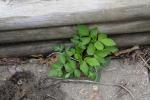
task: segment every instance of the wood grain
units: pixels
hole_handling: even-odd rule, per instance
[[[48,52],[50,53],[53,46],[53,45],[62,43],[68,45],[73,45],[69,43],[71,42],[63,41],[43,41],[39,42],[41,41],[37,42],[21,43],[17,44],[3,45],[0,46],[0,58],[5,57],[12,57],[25,56],[35,54],[48,53]],[[110,37],[116,41],[118,47],[123,47],[138,45],[146,45],[150,44],[150,37],[149,33],[140,33],[136,34],[122,34]]]
[[[44,27],[55,26],[70,25],[82,23],[95,23],[100,22],[98,23],[115,22],[126,21],[135,20],[146,19],[150,18],[150,0],[0,0],[0,5],[1,3],[0,10],[0,30],[9,30],[22,29],[33,28]]]
[[[72,36],[75,32],[75,26],[65,26],[61,27],[54,27],[48,28],[30,29],[21,30],[9,31],[4,31],[0,32],[0,44],[7,43],[27,42],[32,41],[48,40],[63,39],[72,37]],[[145,32],[150,31],[150,20],[143,20],[139,21],[123,22],[114,23],[96,24],[92,24],[88,26],[92,27],[97,26],[99,30],[100,31],[109,34],[125,34],[127,33],[132,34],[136,32]],[[148,32],[147,34],[149,34]]]

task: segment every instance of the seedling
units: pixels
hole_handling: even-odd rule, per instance
[[[85,76],[93,80],[96,80],[98,77],[97,71],[102,69],[107,62],[107,59],[109,56],[110,55],[118,50],[116,47],[116,43],[110,38],[105,34],[98,31],[98,28],[89,28],[85,25],[79,25],[75,28],[77,29],[76,33],[71,40],[72,44],[73,42],[73,47],[66,47],[63,45],[57,45],[54,47],[54,51],[58,53],[58,59],[55,63],[51,65],[52,69],[50,70],[48,74],[49,76],[67,78],[71,78],[75,77],[79,78],[83,76]]]

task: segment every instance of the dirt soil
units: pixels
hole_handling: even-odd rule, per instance
[[[149,73],[149,69],[150,49],[148,46],[148,48],[135,51],[127,54],[123,54],[118,57],[118,58],[111,61],[109,65],[104,68],[100,74],[101,76],[101,81],[97,83],[89,80],[81,80],[69,79],[64,81],[64,80],[53,78],[49,78],[47,77],[47,73],[50,68],[51,67],[46,64],[42,64],[38,62],[42,60],[33,58],[25,62],[17,58],[6,59],[1,59],[0,62],[0,100],[150,100],[150,90]]]
[[[3,85],[1,85],[0,90],[0,99],[3,100],[64,100],[64,93],[59,89],[59,85],[52,84],[55,82],[53,81],[49,82],[47,87],[44,81],[42,81],[38,82],[32,73],[27,71],[23,71],[25,72],[17,72],[13,75],[9,79],[5,81]]]

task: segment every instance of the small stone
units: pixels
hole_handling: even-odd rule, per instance
[[[94,85],[93,88],[94,91],[98,91],[98,86]]]

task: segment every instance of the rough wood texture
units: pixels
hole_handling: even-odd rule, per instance
[[[150,18],[150,0],[0,0],[0,30],[7,30],[22,29],[26,28],[45,27],[52,26],[69,25],[83,23],[91,23],[100,22],[102,23],[107,22],[126,21],[140,19],[145,19]]]
[[[0,58],[5,57],[9,57],[24,56],[34,54],[45,53],[50,52],[52,47],[54,44],[58,44],[62,43],[68,45],[72,45],[68,42],[58,41],[45,41],[41,42],[27,43],[18,44],[10,45],[8,45],[0,46]],[[129,34],[121,35],[113,36],[112,38],[114,39],[119,47],[126,46],[142,45],[150,44],[150,37],[149,33],[142,33],[137,34],[133,34],[127,35]]]
[[[69,38],[75,33],[75,27],[73,26],[66,26],[62,27],[58,27],[46,28],[34,29],[22,30],[10,31],[6,31],[0,32],[0,44],[5,43],[11,43],[31,41],[48,40],[58,39]],[[143,32],[150,31],[150,20],[143,20],[141,21],[122,22],[114,23],[100,24],[90,25],[91,27],[96,26],[97,26],[100,31],[109,34],[117,34],[128,33]],[[149,34],[148,32],[147,34]]]
[[[0,46],[0,58],[7,57],[12,57],[25,56],[35,54],[47,53],[51,51],[51,50],[54,45],[55,44],[59,44],[63,42],[61,41],[55,41],[51,42],[53,41],[47,41],[49,42],[44,42],[28,43],[11,45],[5,46],[7,45],[3,46]]]
[[[122,47],[132,46],[139,45],[149,45],[150,43],[150,33],[138,33],[134,34],[126,34],[113,36],[112,39],[114,39],[116,41],[117,45],[117,46]]]

